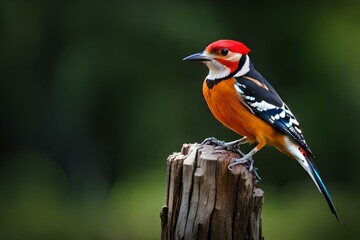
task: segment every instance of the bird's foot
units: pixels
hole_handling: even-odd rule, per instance
[[[203,144],[217,146],[215,147],[219,149],[231,151],[240,155],[242,157],[233,159],[232,163],[227,167],[230,171],[234,168],[233,167],[239,164],[244,164],[247,169],[255,176],[256,180],[258,183],[261,179],[258,173],[257,174],[257,169],[254,165],[254,161],[251,157],[256,153],[257,149],[253,150],[247,154],[245,156],[240,150],[240,145],[246,143],[248,138],[244,137],[241,139],[230,142],[227,142],[219,140],[214,137],[208,137],[201,143]]]
[[[214,137],[207,137],[209,138],[204,139],[201,144],[210,145],[218,146],[223,147],[225,145],[225,141],[223,141],[219,140]]]
[[[258,168],[257,169],[254,165],[254,160],[251,158],[241,157],[243,158],[234,158],[231,164],[229,164],[228,168],[231,172],[236,165],[243,164],[248,170],[249,171],[255,176],[255,179],[256,183],[262,180],[257,172]]]
[[[221,149],[226,150],[233,151],[237,153],[238,153],[237,150],[239,149],[239,145],[245,140],[241,139],[230,142],[227,142],[219,140],[214,137],[209,137],[202,141],[202,144],[211,145],[213,145]]]

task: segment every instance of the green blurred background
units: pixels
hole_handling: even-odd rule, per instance
[[[269,1],[265,2],[237,1],[230,2],[210,1],[87,1],[3,0],[0,4],[0,75],[0,239],[68,239],[73,240],[159,239],[160,233],[159,213],[165,199],[166,157],[173,152],[180,150],[182,143],[199,142],[210,135],[230,141],[239,137],[225,128],[212,117],[202,97],[201,86],[207,71],[204,66],[182,62],[183,57],[203,50],[206,45],[218,39],[227,38],[243,41],[252,49],[250,56],[257,69],[270,81],[297,116],[309,144],[317,157],[315,162],[336,204],[342,224],[338,224],[330,212],[325,201],[310,179],[298,164],[271,148],[266,148],[255,156],[263,180],[259,184],[266,194],[263,216],[264,239],[356,239],[360,237],[359,216],[360,161],[357,151],[359,146],[360,86],[360,1]]]

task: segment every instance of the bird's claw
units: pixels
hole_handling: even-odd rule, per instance
[[[258,182],[262,180],[257,172],[258,168],[254,167],[254,160],[250,158],[251,159],[245,159],[241,158],[239,159],[233,159],[232,163],[230,164],[229,164],[228,168],[231,172],[235,166],[241,164],[245,165],[245,166],[248,170],[250,172],[255,176],[255,180],[257,184]]]
[[[215,146],[215,148],[223,150],[228,150],[233,152],[239,154],[240,158],[233,159],[232,163],[228,166],[228,168],[231,172],[233,169],[233,167],[239,164],[244,164],[247,169],[255,176],[256,182],[259,182],[261,179],[257,172],[257,168],[254,167],[254,161],[250,156],[246,156],[240,151],[239,146],[243,141],[244,143],[243,139],[237,140],[231,142],[227,142],[219,140],[214,137],[209,137],[202,141],[202,144]]]
[[[219,140],[214,137],[209,137],[202,141],[202,144],[208,145],[212,145],[216,146],[216,148],[224,150],[227,150],[232,151],[239,154],[239,144],[241,140],[236,140],[231,142],[227,142]]]
[[[223,141],[219,140],[214,137],[207,137],[209,138],[204,139],[201,144],[210,145],[218,146],[223,147],[225,145],[225,141]]]

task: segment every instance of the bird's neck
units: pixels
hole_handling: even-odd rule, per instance
[[[233,72],[230,72],[228,68],[225,66],[217,62],[205,62],[209,69],[209,73],[207,77],[206,78],[206,82],[209,89],[213,88],[216,84],[224,80],[233,78],[234,77],[240,77],[244,75],[250,71],[250,69],[251,65],[249,56],[245,54],[240,58],[237,69]]]

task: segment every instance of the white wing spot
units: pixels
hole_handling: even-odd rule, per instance
[[[298,127],[294,126],[294,128],[295,128],[297,132],[302,133],[302,132]]]
[[[251,106],[257,108],[258,111],[266,111],[270,109],[274,109],[277,108],[277,107],[271,104],[266,102],[263,100],[260,102],[250,103]]]
[[[245,98],[251,101],[255,100],[255,97],[249,96],[245,96]]]
[[[236,84],[243,88],[245,88],[247,87],[243,84],[237,83]]]
[[[285,111],[283,111],[280,113],[280,117],[283,118],[284,118],[286,114],[285,115]]]
[[[235,88],[238,93],[243,94],[245,93],[239,88],[238,84],[235,84]]]
[[[299,122],[294,118],[290,118],[290,124],[293,125],[299,125]]]

